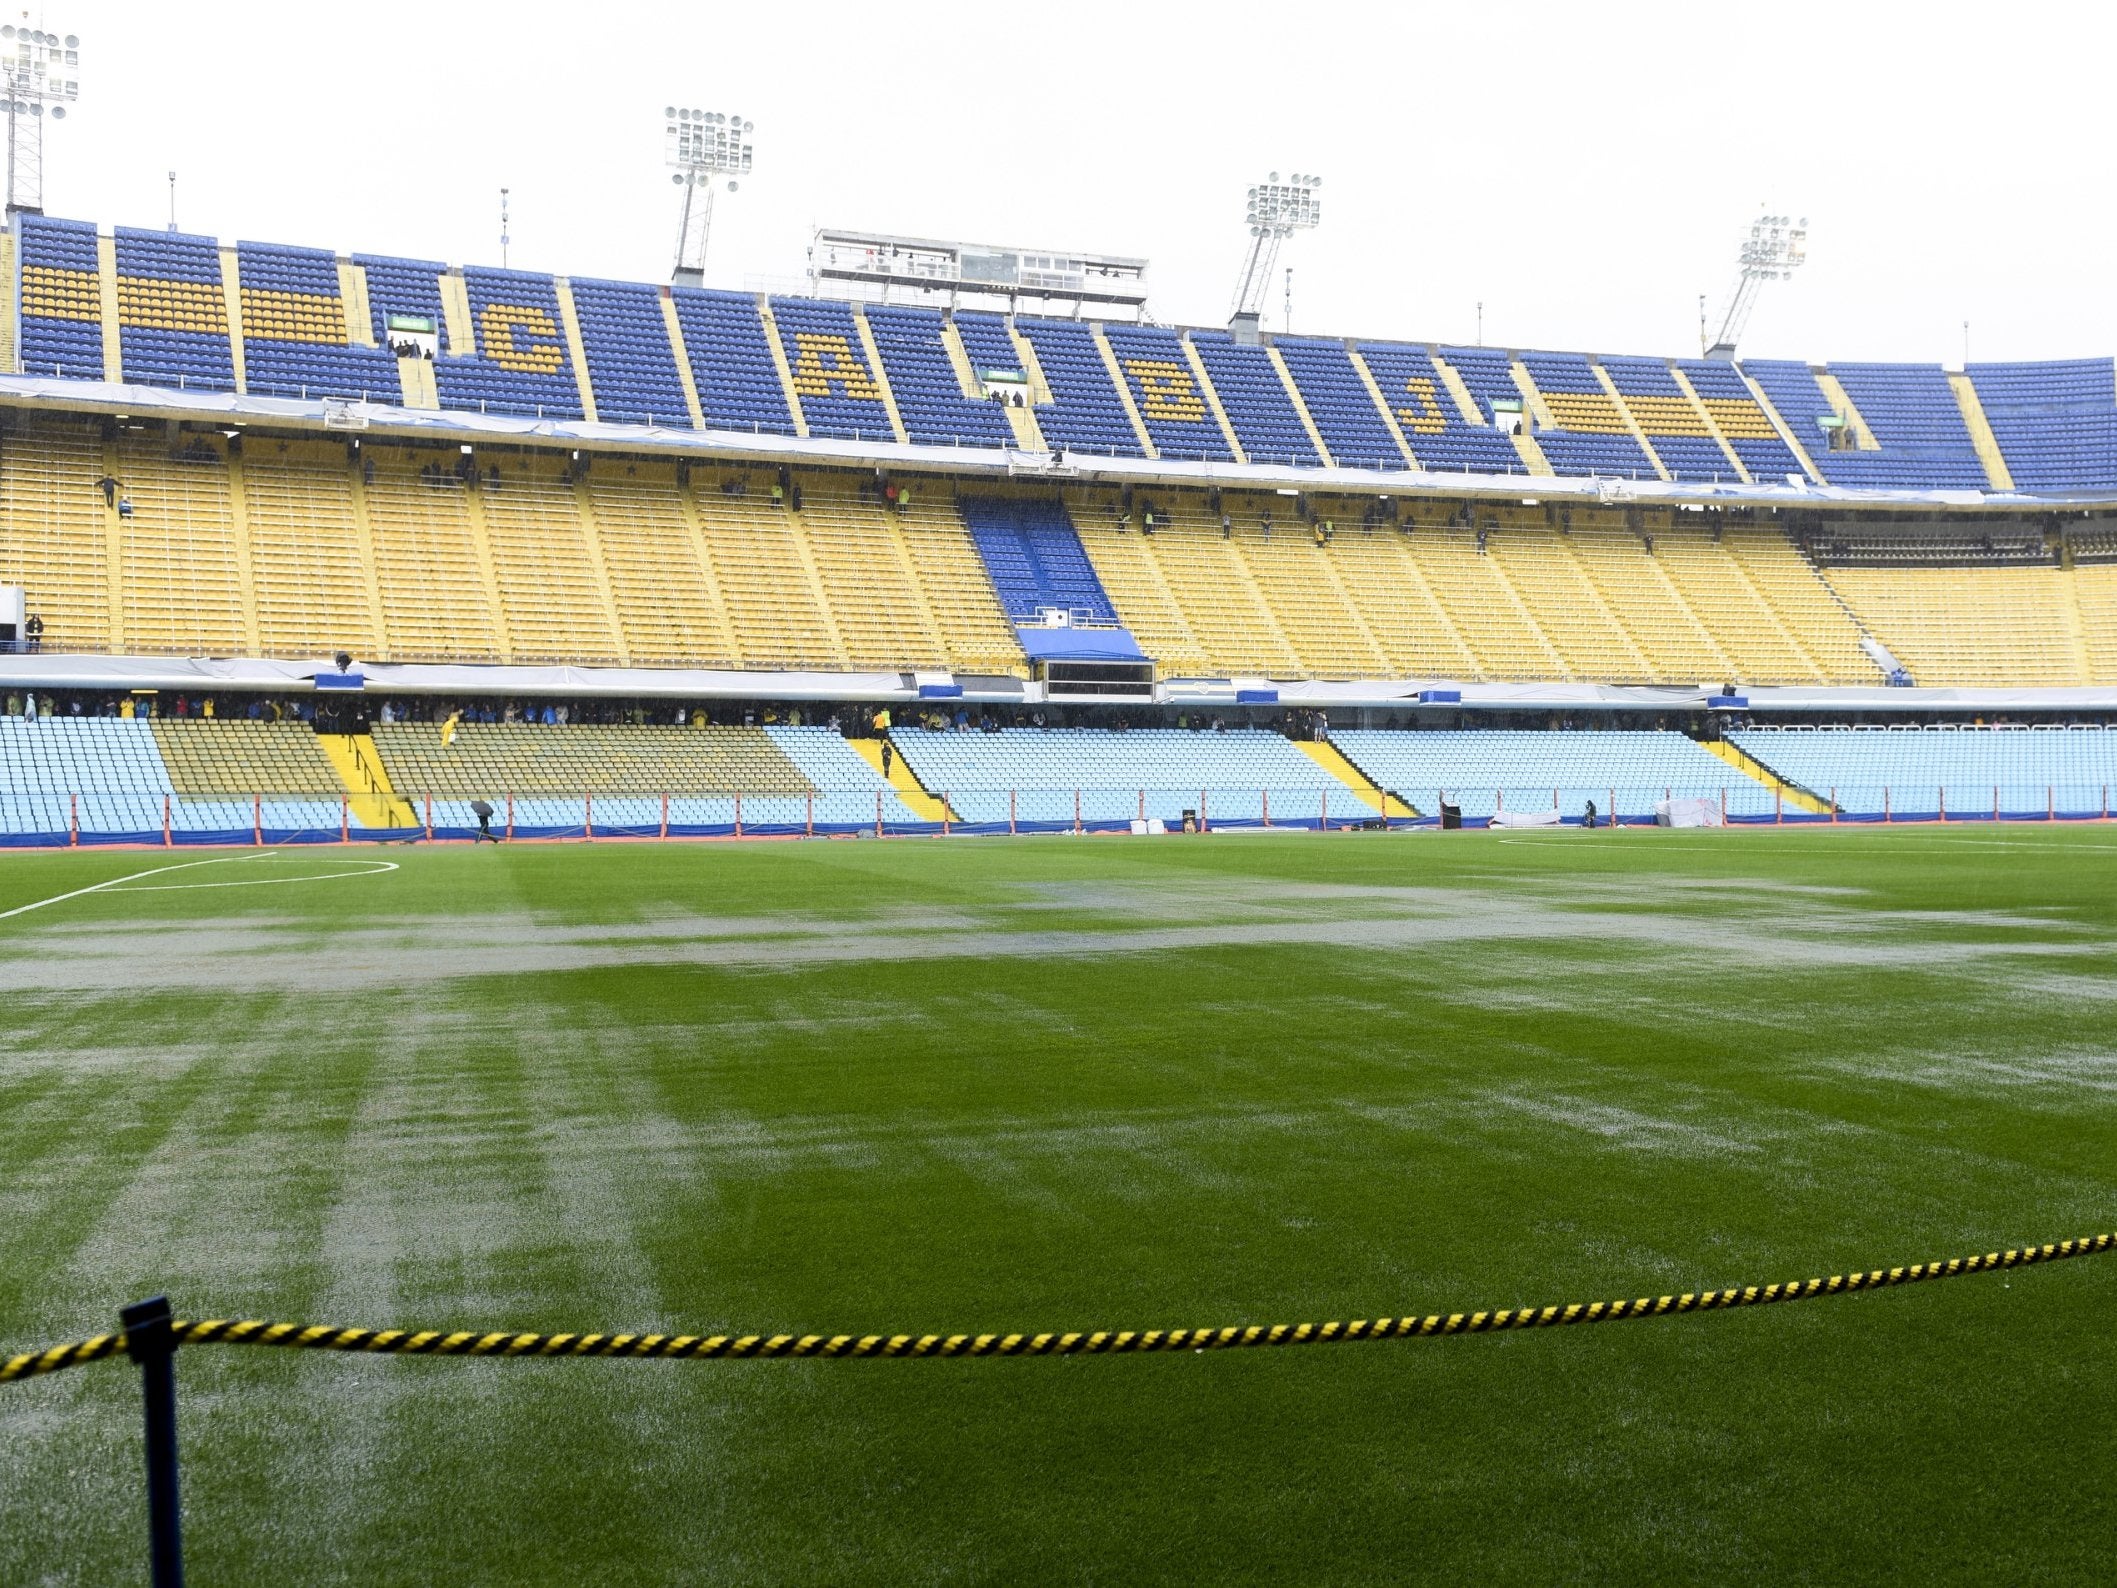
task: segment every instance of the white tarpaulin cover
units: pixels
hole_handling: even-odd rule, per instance
[[[1541,828],[1561,825],[1561,812],[1556,808],[1535,811],[1497,811],[1489,818],[1489,826],[1493,828]]]
[[[1678,797],[1655,802],[1656,825],[1678,828],[1721,827],[1726,825],[1723,812],[1718,800],[1713,798]]]

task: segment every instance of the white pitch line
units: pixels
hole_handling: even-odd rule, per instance
[[[114,892],[177,891],[279,885],[378,875],[401,868],[394,862],[366,862],[366,869],[341,871],[301,876],[248,879],[226,882],[151,885],[143,887],[121,887]]]
[[[0,921],[69,900],[114,888],[123,883],[170,872],[210,865],[249,862],[273,857],[277,851],[268,851],[262,854],[231,857],[223,857],[159,867],[74,890],[0,912]]]

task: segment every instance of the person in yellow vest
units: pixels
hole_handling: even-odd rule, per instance
[[[890,713],[886,705],[877,709],[872,720],[873,729],[881,745],[881,767],[885,780],[890,776],[893,748],[888,736],[892,721]]]
[[[451,712],[442,724],[441,739],[442,748],[447,749],[452,745],[462,714],[460,709]]]

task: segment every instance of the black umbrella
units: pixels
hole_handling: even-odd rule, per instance
[[[490,819],[494,813],[494,806],[482,799],[478,799],[471,802],[471,808],[474,814],[482,818]]]

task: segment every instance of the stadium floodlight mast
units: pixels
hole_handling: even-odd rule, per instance
[[[1295,172],[1282,181],[1278,172],[1271,172],[1265,182],[1248,189],[1246,219],[1251,240],[1234,296],[1229,329],[1241,340],[1254,341],[1260,328],[1262,303],[1269,290],[1280,247],[1294,231],[1312,229],[1320,223],[1320,176]]]
[[[1737,344],[1764,283],[1791,279],[1794,271],[1805,262],[1808,220],[1804,217],[1797,221],[1785,215],[1764,214],[1754,222],[1738,253],[1738,276],[1716,337],[1702,346],[1702,351],[1711,358],[1733,361]]]
[[[64,120],[67,106],[77,100],[80,37],[28,26],[26,12],[22,24],[0,25],[0,72],[6,77],[0,88],[5,97],[8,150],[6,212],[43,212],[43,130],[46,122]]]
[[[701,286],[713,210],[716,179],[726,177],[727,191],[738,191],[740,178],[751,173],[754,148],[748,139],[754,125],[737,114],[670,106],[665,108],[665,163],[673,169],[672,181],[684,189],[678,251],[672,279],[679,285]]]

